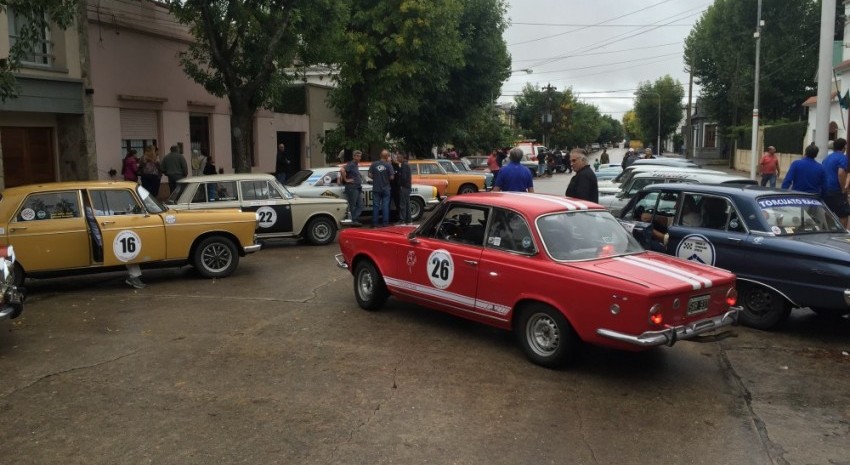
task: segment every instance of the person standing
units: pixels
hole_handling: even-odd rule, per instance
[[[340,182],[344,187],[344,194],[348,203],[349,213],[349,217],[353,225],[360,226],[359,218],[363,210],[362,193],[362,180],[359,169],[359,165],[363,153],[359,150],[355,150],[352,155],[352,159],[347,162],[340,170]]]
[[[399,206],[400,222],[406,224],[412,224],[412,220],[410,210],[410,198],[412,190],[412,172],[408,162],[409,158],[409,154],[405,152],[398,155],[401,161],[397,176],[399,177],[399,189],[400,193],[399,202]]]
[[[848,217],[850,217],[850,206],[847,199],[847,182],[848,160],[845,151],[847,143],[844,138],[839,138],[834,141],[833,145],[834,151],[827,156],[823,161],[823,165],[825,172],[825,181],[823,199],[830,210],[838,216],[845,229],[848,227]]]
[[[609,155],[607,152],[607,148],[603,148],[603,150],[602,154],[600,154],[599,160],[602,165],[606,165],[606,164],[610,163]]]
[[[516,147],[511,149],[508,156],[510,161],[506,166],[502,168],[496,181],[493,190],[495,192],[503,191],[520,192],[534,192],[532,174],[529,169],[520,164],[524,155],[522,149]]]
[[[137,157],[137,151],[134,149],[130,149],[123,160],[122,165],[122,174],[125,181],[138,182],[139,164],[139,160]]]
[[[214,163],[214,159],[211,157],[205,157],[205,163],[202,172],[203,175],[213,175],[217,173],[216,167]]]
[[[399,221],[401,217],[400,204],[400,196],[399,173],[401,165],[400,161],[401,155],[395,150],[393,150],[390,155],[390,163],[392,167],[392,172],[393,176],[390,183],[391,210],[390,217],[392,221]]]
[[[820,149],[813,144],[806,147],[804,154],[804,158],[794,161],[790,166],[781,186],[782,189],[790,189],[822,195],[825,183],[826,173],[822,165],[815,159]]]
[[[142,186],[156,198],[158,197],[161,182],[162,170],[154,146],[145,146],[140,172],[141,182]]]
[[[761,176],[760,186],[765,186],[769,184],[771,188],[776,188],[776,180],[780,173],[779,166],[779,161],[775,154],[776,150],[774,146],[769,146],[759,161],[759,169]]]
[[[654,159],[653,152],[652,148],[646,148],[644,151],[644,159]]]
[[[493,183],[495,184],[496,179],[498,178],[498,174],[501,168],[501,165],[498,159],[497,155],[495,150],[488,155],[487,162],[487,166],[493,176]]]
[[[538,177],[543,177],[546,173],[546,158],[545,153],[538,152],[537,158],[538,166]]]
[[[281,143],[278,146],[278,150],[276,156],[275,172],[275,176],[281,184],[285,183],[286,178],[289,168],[290,163],[289,159],[285,156],[285,144]]]
[[[389,151],[385,149],[381,151],[380,159],[373,162],[370,166],[368,172],[368,177],[372,180],[373,214],[372,220],[373,226],[377,227],[380,221],[383,226],[389,226],[389,208],[391,192],[391,182],[394,178],[393,169],[389,161]]]
[[[630,166],[638,158],[633,148],[629,148],[622,161],[621,165],[624,170]]]
[[[202,154],[199,149],[193,149],[191,157],[192,175],[194,176],[198,176],[204,173],[208,158]]]
[[[566,196],[598,203],[598,186],[596,176],[589,164],[586,151],[582,149],[573,149],[570,153],[570,163],[574,171],[574,174],[568,185],[565,194]]]
[[[178,152],[178,148],[175,144],[170,147],[170,152],[163,158],[162,165],[162,169],[168,180],[170,192],[173,192],[176,188],[177,181],[188,176],[188,165],[183,155]]]

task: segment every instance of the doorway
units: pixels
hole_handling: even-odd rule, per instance
[[[285,176],[288,178],[295,173],[302,169],[301,161],[302,145],[302,133],[298,132],[291,132],[277,131],[277,145],[283,143],[285,146],[285,155],[289,161],[288,170]]]
[[[205,156],[211,156],[210,145],[209,116],[207,115],[193,114],[190,117],[190,137],[191,149],[197,149]]]
[[[47,127],[2,127],[0,131],[0,141],[3,151],[3,168],[6,188],[27,184],[56,181],[56,168],[54,154],[54,143],[53,128]]]

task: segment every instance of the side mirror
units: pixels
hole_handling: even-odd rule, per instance
[[[411,231],[407,236],[408,241],[412,244],[418,244],[419,242],[414,229],[414,231]]]

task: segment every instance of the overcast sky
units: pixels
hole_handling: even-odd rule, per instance
[[[508,16],[510,24],[504,35],[513,62],[511,78],[503,84],[500,102],[511,101],[527,82],[542,87],[550,84],[560,90],[572,87],[582,101],[596,105],[602,113],[621,120],[624,113],[633,107],[634,92],[641,81],[653,81],[666,74],[683,83],[687,100],[688,75],[684,72],[683,53],[685,40],[693,26],[713,0],[509,0]],[[694,100],[699,92],[694,86]]]

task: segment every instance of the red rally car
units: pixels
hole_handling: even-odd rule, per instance
[[[447,199],[420,227],[397,226],[374,229],[344,229],[339,236],[341,253],[336,256],[337,264],[353,273],[355,298],[361,307],[368,310],[378,310],[389,296],[515,332],[525,353],[533,362],[546,367],[561,366],[570,359],[582,342],[626,350],[639,350],[660,345],[672,345],[679,340],[713,341],[729,333],[706,334],[737,323],[735,277],[731,272],[644,250],[602,206],[584,201],[541,194],[500,192],[468,194]]]

